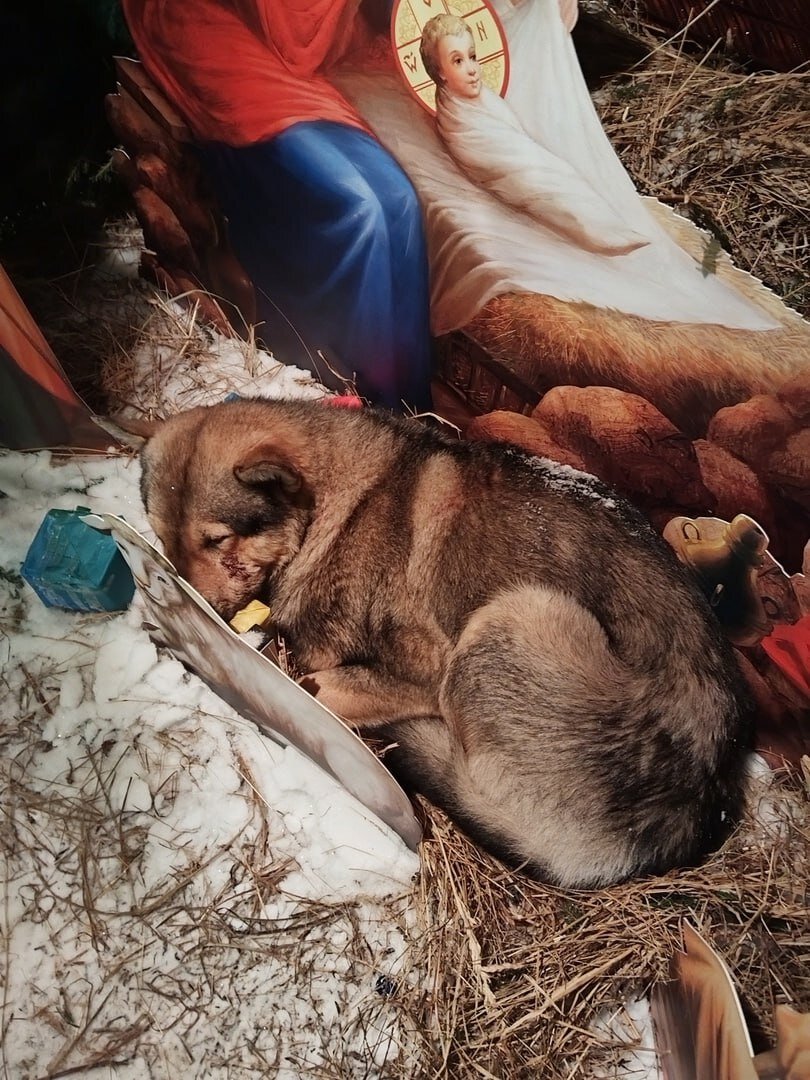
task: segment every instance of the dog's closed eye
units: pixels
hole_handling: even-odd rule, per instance
[[[215,549],[222,546],[233,534],[229,532],[209,535],[203,538],[202,547],[206,549]]]

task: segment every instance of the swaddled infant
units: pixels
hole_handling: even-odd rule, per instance
[[[651,242],[623,220],[576,169],[532,140],[507,102],[483,84],[472,31],[462,18],[442,13],[430,19],[423,28],[420,49],[425,68],[436,84],[437,129],[451,157],[469,177],[502,201],[526,213],[545,226],[590,252],[614,256],[627,254]]]

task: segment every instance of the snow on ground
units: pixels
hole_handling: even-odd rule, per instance
[[[214,331],[196,323],[193,312],[188,312],[175,301],[158,307],[157,316],[162,319],[167,332],[164,339],[145,334],[132,356],[132,377],[128,392],[129,406],[124,412],[136,415],[167,411],[175,412],[220,401],[230,392],[276,399],[291,397],[305,399],[322,399],[328,392],[307,372],[280,364],[271,354],[239,338],[226,338]],[[190,337],[184,342],[176,339],[187,327]],[[211,363],[211,352],[216,355],[216,363]]]
[[[619,1065],[611,1069],[598,1067],[592,1071],[592,1080],[661,1080],[662,1074],[659,1068],[655,1045],[652,1018],[648,998],[630,998],[621,1010],[598,1016],[590,1028],[608,1043],[629,1048],[621,1056]]]
[[[115,363],[108,364],[107,387],[124,416],[165,415],[222,400],[229,393],[277,398],[288,397],[318,399],[329,393],[310,373],[282,363],[252,340],[226,337],[203,322],[193,304],[164,300],[156,291],[130,291],[127,301],[140,325],[134,347]],[[133,229],[110,229],[95,270],[97,280],[119,281],[131,277],[138,264],[132,258],[140,253],[133,245]],[[109,301],[101,294],[91,306],[91,313],[99,319],[116,318],[116,312],[110,310]]]
[[[129,1062],[128,1077],[278,1075],[375,1076],[386,1059],[409,1051],[408,1035],[377,986],[381,975],[396,980],[406,959],[407,893],[418,859],[327,776],[292,749],[281,749],[240,718],[168,654],[155,648],[142,628],[138,603],[124,615],[81,615],[46,608],[19,576],[20,563],[47,509],[81,506],[117,513],[146,531],[137,490],[138,462],[127,458],[57,462],[46,454],[0,456],[0,664],[0,705],[7,845],[2,920],[7,965],[1,1057],[6,1076],[27,1080],[81,1064]]]

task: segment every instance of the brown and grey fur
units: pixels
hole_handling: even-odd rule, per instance
[[[452,441],[413,422],[307,403],[244,401],[193,410],[162,425],[144,449],[143,495],[151,521],[176,567],[227,618],[256,596],[267,601],[318,699],[360,729],[379,732],[400,744],[388,760],[400,777],[443,807],[478,841],[505,859],[564,887],[590,887],[695,861],[721,840],[738,813],[748,732],[748,704],[732,654],[698,589],[640,515],[595,479],[508,448]]]

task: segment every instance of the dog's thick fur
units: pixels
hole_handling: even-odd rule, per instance
[[[546,880],[570,887],[591,887],[692,862],[720,841],[740,809],[749,721],[747,698],[732,653],[698,588],[641,516],[594,478],[505,447],[452,441],[412,421],[328,408],[318,403],[244,401],[191,410],[162,425],[143,451],[143,495],[152,524],[178,569],[227,619],[254,597],[266,600],[318,699],[360,729],[376,729],[399,744],[388,761],[400,776],[445,809],[482,845]]]

